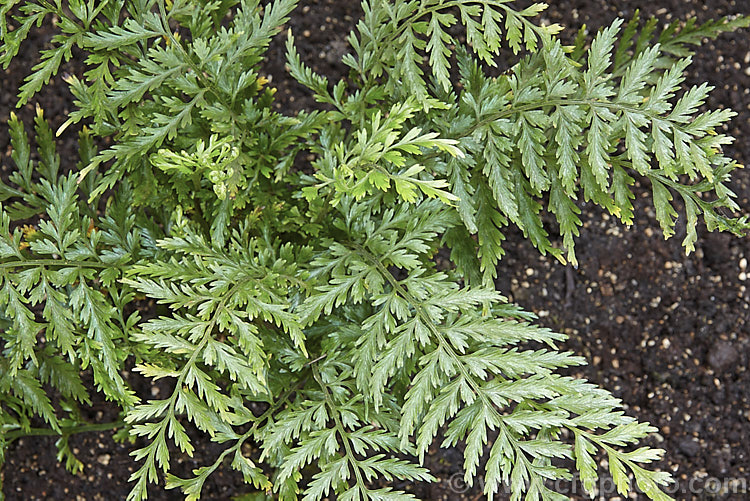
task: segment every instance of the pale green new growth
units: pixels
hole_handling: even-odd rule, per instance
[[[721,152],[732,139],[718,132],[733,112],[703,109],[710,86],[682,89],[691,51],[702,39],[750,24],[746,18],[669,25],[657,35],[657,21],[617,21],[587,41],[582,31],[573,47],[559,40],[560,27],[539,25],[540,3],[519,11],[510,0],[363,0],[363,17],[348,38],[352,51],[342,59],[353,71],[337,83],[313,72],[298,55],[291,30],[286,36],[288,70],[324,106],[289,117],[277,111],[260,65],[269,44],[296,5],[295,0],[198,2],[189,0],[25,2],[3,1],[0,10],[0,61],[7,67],[34,25],[57,17],[59,31],[19,91],[19,106],[32,99],[76,49],[85,53],[85,74],[66,77],[77,106],[59,131],[84,122],[78,166],[62,165],[41,110],[35,119],[36,147],[34,155],[20,119],[8,121],[13,153],[8,184],[0,184],[0,348],[0,451],[24,434],[59,434],[58,457],[73,472],[83,468],[68,446],[68,436],[79,431],[124,428],[119,438],[136,437],[130,501],[146,500],[150,484],[161,483],[197,501],[210,474],[227,465],[239,472],[257,499],[414,500],[414,496],[393,486],[436,480],[422,462],[433,445],[462,447],[466,482],[472,486],[481,475],[487,497],[508,488],[513,500],[560,500],[552,481],[578,476],[588,494],[597,488],[601,453],[621,496],[637,487],[652,500],[672,499],[660,489],[672,482],[668,473],[646,470],[664,452],[635,445],[655,429],[623,413],[620,402],[604,389],[561,372],[585,360],[555,347],[565,336],[533,325],[533,316],[508,303],[493,286],[507,225],[515,224],[541,252],[574,264],[582,201],[593,201],[626,224],[634,222],[632,186],[638,178],[652,189],[656,216],[667,237],[674,235],[679,201],[685,212],[685,250],[693,251],[699,215],[709,228],[743,234],[750,224],[727,214],[738,209],[728,185],[735,163]],[[205,434],[224,449],[213,461],[181,479],[170,468],[177,452],[192,456],[196,434]],[[95,388],[121,409],[122,422],[83,423],[79,407],[90,403],[85,374],[92,374]],[[169,390],[156,397],[134,394],[128,383],[138,377],[169,381]],[[450,266],[438,267],[434,255],[449,247]],[[487,74],[502,58],[513,63],[496,77]],[[97,151],[93,138],[108,138],[108,148]],[[454,34],[457,24],[466,36],[464,46]],[[124,378],[121,371],[132,364],[136,373]],[[545,210],[557,224],[542,224]],[[46,389],[61,396],[54,406]],[[48,428],[31,427],[38,416]]]

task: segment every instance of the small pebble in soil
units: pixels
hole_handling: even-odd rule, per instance
[[[727,474],[731,460],[731,452],[727,450],[720,450],[722,451],[717,451],[712,454],[708,461],[708,467],[709,473],[715,476],[721,476]]]
[[[701,450],[700,444],[695,440],[691,438],[685,438],[679,441],[678,447],[680,451],[684,454],[689,457],[693,457],[699,454]]]
[[[726,370],[738,360],[738,353],[731,343],[724,341],[717,341],[710,350],[708,356],[708,362],[711,368],[718,372]]]

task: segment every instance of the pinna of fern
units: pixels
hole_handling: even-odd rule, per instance
[[[637,16],[623,28],[621,19],[599,32],[587,49],[582,35],[573,46],[564,46],[555,35],[560,27],[528,27],[528,13],[540,7],[532,7],[507,21],[505,39],[515,53],[524,45],[529,52],[500,76],[488,78],[479,62],[493,64],[487,53],[498,54],[503,38],[490,21],[502,17],[495,4],[508,8],[508,2],[458,2],[460,17],[442,2],[402,2],[394,15],[388,7],[366,3],[364,18],[349,38],[355,53],[343,59],[353,69],[359,90],[345,99],[345,83],[339,82],[330,92],[326,80],[301,64],[290,37],[287,51],[293,75],[354,124],[365,124],[353,102],[378,102],[370,114],[382,106],[402,107],[411,102],[408,119],[394,126],[407,131],[426,130],[458,146],[464,155],[429,154],[420,172],[449,189],[464,227],[447,231],[445,241],[453,250],[452,258],[466,276],[488,284],[495,276],[504,238],[502,228],[512,222],[540,251],[576,265],[575,242],[581,223],[577,199],[595,203],[628,225],[633,223],[632,188],[637,176],[651,184],[656,215],[666,238],[673,236],[677,215],[673,197],[678,196],[684,204],[686,235],[682,243],[688,253],[694,249],[698,216],[702,216],[709,230],[729,231],[741,236],[750,226],[747,217],[732,217],[729,212],[740,210],[727,183],[738,164],[722,154],[722,147],[734,139],[718,132],[735,113],[728,109],[700,112],[711,88],[707,83],[682,92],[685,72],[691,61],[690,45],[698,45],[702,39],[749,25],[747,18],[724,19],[699,25],[692,21],[683,26],[676,20],[655,37],[655,19],[643,24]],[[396,39],[401,50],[414,53],[413,59],[378,57],[384,44],[394,43],[394,33],[413,33]],[[449,27],[458,22],[464,23],[469,47],[464,49],[451,35],[439,34],[438,26]],[[457,44],[458,80],[454,84],[447,59],[439,56]],[[421,48],[430,55],[432,85],[427,85],[419,61]],[[482,14],[484,43],[473,43],[480,35],[470,14]],[[545,227],[541,216],[544,206],[558,224],[556,228]],[[386,186],[375,174],[355,173],[360,179],[368,175],[370,187]],[[552,242],[550,231],[563,237],[559,244]],[[403,172],[415,166],[396,162]],[[392,77],[378,84],[382,72]],[[476,236],[477,245],[468,244],[470,235]],[[522,22],[526,28],[512,28]]]

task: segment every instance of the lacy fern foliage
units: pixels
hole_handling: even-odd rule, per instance
[[[10,177],[0,187],[0,303],[3,329],[0,335],[0,451],[19,436],[47,430],[59,435],[59,456],[73,472],[83,468],[67,446],[70,434],[100,427],[82,420],[80,410],[95,389],[118,406],[123,420],[111,425],[135,443],[131,500],[144,500],[155,482],[197,500],[209,475],[225,466],[240,472],[251,493],[274,499],[413,500],[401,487],[406,482],[435,482],[423,459],[433,445],[461,447],[467,484],[481,476],[488,497],[508,488],[513,500],[566,500],[551,484],[578,475],[586,491],[593,494],[599,478],[597,454],[607,456],[608,470],[622,496],[637,487],[652,500],[667,500],[668,474],[647,469],[663,452],[636,444],[656,429],[623,413],[620,402],[604,389],[565,373],[585,360],[556,346],[565,336],[534,325],[534,316],[507,302],[494,285],[507,225],[516,225],[541,252],[573,264],[583,200],[599,205],[626,224],[632,224],[635,179],[650,185],[657,218],[667,238],[675,233],[678,197],[685,211],[685,250],[693,250],[699,217],[712,229],[742,234],[750,227],[747,216],[738,218],[729,182],[736,163],[721,152],[731,138],[719,132],[733,112],[703,109],[710,86],[682,89],[692,50],[702,39],[750,24],[745,18],[671,24],[657,34],[655,20],[616,21],[588,42],[583,32],[570,47],[559,40],[560,27],[537,22],[544,3],[518,10],[510,0],[363,0],[363,17],[349,36],[348,77],[334,83],[303,64],[290,31],[286,36],[288,70],[323,106],[291,116],[278,110],[261,65],[267,48],[295,7],[295,0],[190,1],[184,0],[34,2],[2,2],[0,60],[7,67],[34,25],[56,18],[59,31],[19,91],[18,105],[28,103],[75,51],[85,54],[85,72],[66,77],[77,106],[57,133],[82,124],[79,164],[64,166],[55,151],[53,134],[39,110],[35,119],[36,149],[15,115],[8,121],[13,151]],[[170,469],[176,454],[194,455],[197,435],[205,435],[224,448],[219,457],[182,479]],[[170,390],[149,401],[131,388],[136,379],[167,380]],[[438,267],[436,254],[449,250],[450,265]],[[502,73],[493,67],[512,61]]]

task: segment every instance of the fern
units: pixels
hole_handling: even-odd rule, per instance
[[[74,173],[59,174],[60,159],[55,150],[52,134],[39,109],[35,123],[38,162],[31,161],[31,148],[23,125],[14,115],[9,122],[16,170],[9,180],[16,186],[3,184],[0,188],[5,204],[0,210],[0,253],[2,257],[0,299],[5,326],[2,333],[3,353],[0,376],[0,403],[3,407],[2,429],[12,439],[32,430],[32,420],[36,415],[62,436],[58,444],[60,459],[66,458],[66,466],[74,471],[82,467],[67,447],[67,434],[79,424],[79,406],[91,404],[90,397],[81,377],[82,371],[90,370],[95,386],[125,410],[138,401],[120,373],[124,361],[131,352],[128,336],[139,319],[138,312],[127,313],[126,307],[134,296],[118,282],[124,267],[137,261],[142,254],[129,200],[131,193],[126,186],[101,216],[79,196]],[[91,151],[91,138],[84,129],[79,140],[84,159]],[[53,406],[46,392],[50,388],[59,393],[61,407]],[[33,217],[38,221],[34,224],[21,226],[18,222]]]
[[[77,104],[59,131],[82,122],[80,162],[72,169],[55,152],[53,134],[39,110],[35,120],[35,149],[17,117],[9,119],[13,163],[8,183],[0,185],[0,343],[0,450],[25,433],[59,434],[58,457],[73,472],[83,468],[67,445],[70,434],[118,427],[136,441],[130,500],[147,500],[150,485],[160,483],[198,500],[209,476],[228,463],[260,495],[283,499],[415,499],[392,482],[433,482],[423,457],[434,444],[463,447],[465,480],[470,486],[482,475],[487,497],[509,487],[512,499],[563,499],[551,482],[579,474],[585,491],[592,494],[600,474],[594,456],[603,453],[619,493],[625,497],[636,486],[652,500],[667,500],[668,474],[648,469],[664,452],[636,445],[656,429],[624,414],[621,402],[604,389],[563,373],[585,361],[556,347],[565,336],[534,325],[534,317],[510,303],[493,287],[508,224],[516,225],[541,252],[574,264],[582,200],[595,203],[631,225],[636,178],[651,186],[656,216],[667,238],[676,232],[679,198],[685,211],[685,250],[693,251],[700,215],[708,228],[742,234],[750,227],[747,217],[728,216],[739,209],[728,186],[736,163],[721,152],[732,139],[718,131],[734,114],[727,110],[703,110],[710,86],[682,89],[692,50],[702,39],[749,25],[746,18],[669,25],[657,34],[655,21],[618,21],[598,32],[587,49],[583,35],[570,47],[556,37],[561,28],[536,23],[544,3],[518,10],[509,0],[363,1],[363,17],[348,39],[353,50],[343,58],[351,76],[334,83],[303,64],[289,31],[286,46],[290,75],[327,106],[290,116],[277,111],[259,66],[270,41],[296,6],[293,0],[106,2],[5,3],[0,13],[1,62],[10,64],[33,25],[57,15],[60,30],[19,91],[19,106],[32,99],[76,48],[86,54],[84,74],[66,78]],[[222,445],[220,454],[182,479],[172,472],[173,453],[194,454],[196,433]],[[112,423],[82,423],[78,408],[89,404],[91,390],[100,391],[120,409],[122,419]],[[119,372],[131,360],[139,377],[172,382],[163,398],[142,401]],[[485,73],[506,46],[516,57],[508,70],[493,79]],[[140,299],[156,303],[146,320],[137,313]],[[438,268],[434,255],[448,247],[451,265]],[[52,405],[49,389],[60,395],[64,405]],[[105,150],[94,148],[96,138],[110,140]],[[92,373],[95,389],[84,384],[86,371]],[[463,47],[455,33],[457,25],[467,37]]]

